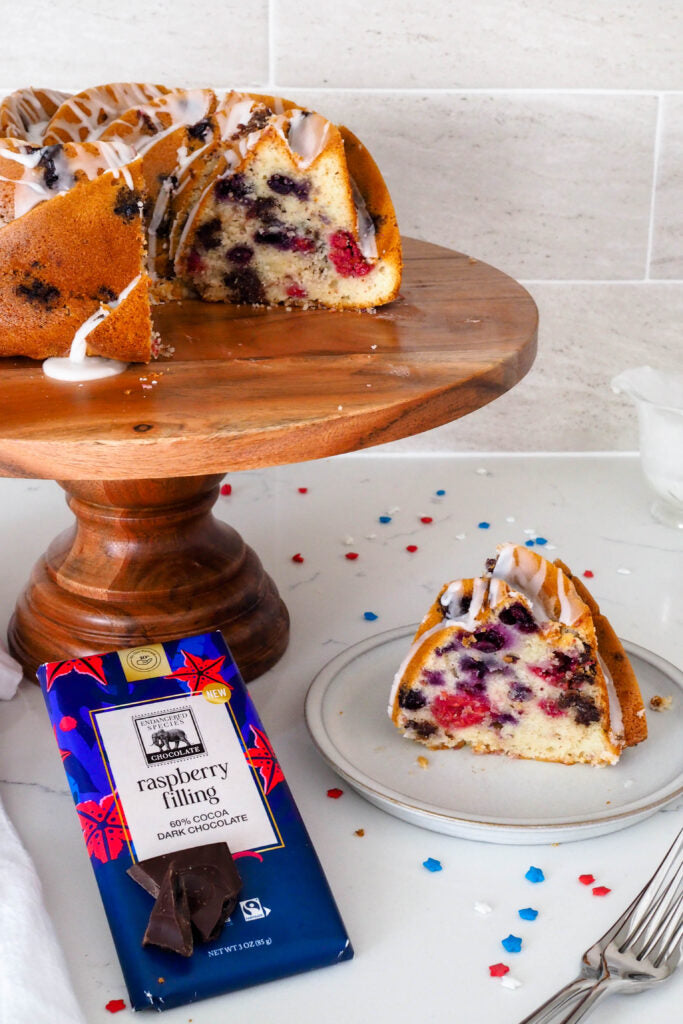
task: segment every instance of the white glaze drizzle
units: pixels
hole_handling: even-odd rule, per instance
[[[378,255],[376,240],[376,232],[374,223],[368,212],[367,206],[355,180],[351,177],[352,196],[356,211],[357,229],[360,250],[366,259],[376,259]]]
[[[296,157],[300,166],[304,168],[310,166],[323,150],[327,143],[330,131],[330,122],[317,113],[301,110],[296,110],[287,117],[289,128],[286,139],[291,150]]]
[[[114,309],[121,305],[139,283],[142,275],[137,275],[111,303],[103,304],[81,324],[74,336],[68,357],[50,357],[43,362],[43,372],[49,377],[70,382],[94,379],[114,375],[123,371],[129,364],[101,357],[86,357],[87,347],[87,339],[94,329],[108,317]]]
[[[624,732],[622,708],[618,698],[615,686],[610,672],[602,657],[597,653],[597,659],[605,680],[608,697],[610,723],[609,736],[610,740],[615,746],[619,746],[623,745],[624,739]]]
[[[550,563],[541,558],[539,567],[537,563],[537,556],[521,545],[503,544],[498,547],[498,557],[492,575],[505,581],[525,596],[531,604],[536,618],[546,619],[554,618],[553,609],[546,604],[548,600],[542,591]],[[560,606],[559,622],[565,625],[572,626],[586,613],[586,606],[577,593],[572,583],[562,572],[558,570],[558,595]]]

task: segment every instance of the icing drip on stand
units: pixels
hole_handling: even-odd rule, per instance
[[[141,279],[138,274],[112,303],[104,304],[81,325],[74,336],[68,357],[50,357],[43,362],[43,371],[45,375],[54,379],[70,382],[79,382],[103,378],[119,374],[127,368],[128,363],[97,356],[86,356],[88,335],[118,307],[134,289]]]

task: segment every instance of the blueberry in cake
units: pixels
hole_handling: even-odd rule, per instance
[[[560,560],[552,563],[525,546],[502,544],[482,577],[456,580],[444,586],[419,627],[411,647],[393,682],[388,715],[405,736],[434,749],[469,746],[475,753],[504,753],[508,756],[566,763],[615,764],[624,748],[642,742],[648,733],[639,686],[620,641],[581,581]]]
[[[133,362],[152,358],[150,303],[183,297],[242,304],[363,309],[391,302],[398,294],[401,272],[401,245],[393,207],[384,181],[367,149],[347,130],[281,97],[231,92],[221,96],[208,89],[177,89],[141,83],[113,83],[71,95],[43,89],[21,89],[0,101],[0,356],[23,355],[38,359],[81,351]]]

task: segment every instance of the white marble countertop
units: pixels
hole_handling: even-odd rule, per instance
[[[291,646],[277,666],[250,688],[324,867],[356,951],[351,962],[166,1012],[167,1024],[260,1020],[284,1024],[461,1020],[471,1024],[514,1024],[577,973],[580,955],[621,912],[652,871],[683,822],[683,809],[660,812],[634,827],[597,838],[556,845],[507,846],[448,837],[399,821],[361,799],[321,761],[305,729],[302,702],[312,678],[331,657],[367,636],[419,620],[445,579],[479,572],[498,542],[544,536],[550,556],[563,558],[576,572],[592,569],[591,588],[620,635],[679,665],[683,660],[683,536],[650,520],[648,493],[633,455],[374,456],[369,454],[230,476],[232,495],[220,498],[216,512],[236,527],[259,554],[289,607],[292,620]],[[88,1024],[112,1021],[105,1004],[127,995],[58,754],[37,688],[24,681],[15,700],[0,706],[0,792],[8,813],[35,862]],[[34,561],[71,516],[56,483],[0,479],[3,569],[0,575],[0,621],[4,629]],[[683,971],[671,981],[635,998],[615,997],[598,1005],[590,1019],[597,1023],[676,1020],[683,997]],[[507,962],[522,986],[511,991],[489,976],[488,964]],[[600,900],[576,883],[580,873],[591,873],[613,891]],[[521,954],[506,954],[499,941],[511,932],[525,937]],[[546,883],[531,887],[523,877],[531,863],[545,870]],[[519,921],[517,909],[531,904],[540,911],[535,923]],[[443,871],[432,875],[421,866],[428,856],[441,860]],[[337,784],[345,790],[341,800],[328,800],[326,791]],[[473,909],[476,901],[488,902],[493,911],[484,917]],[[113,1018],[122,1024],[133,1016],[127,1008]],[[355,562],[344,558],[349,549],[359,553]],[[637,772],[637,750],[629,752]],[[291,562],[298,551],[305,562]]]

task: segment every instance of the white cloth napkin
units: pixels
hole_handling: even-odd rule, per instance
[[[61,949],[43,901],[41,885],[33,864],[0,802],[0,1021],[10,1024],[85,1024],[85,1020],[77,1004]],[[9,699],[14,695],[22,677],[22,669],[0,645],[0,698]]]

